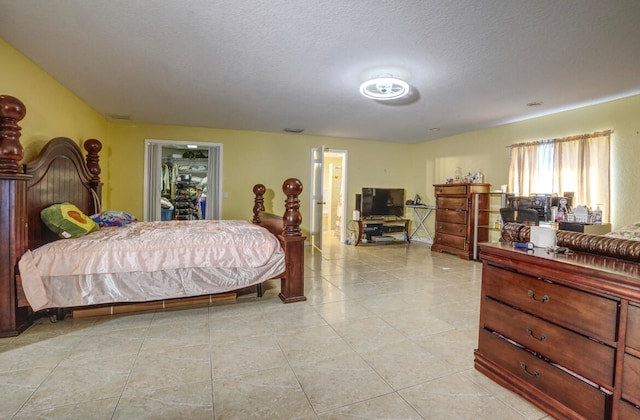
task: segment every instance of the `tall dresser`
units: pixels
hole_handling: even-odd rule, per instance
[[[433,244],[431,248],[433,252],[445,252],[454,254],[468,261],[474,257],[475,244],[489,240],[487,228],[489,215],[489,200],[490,184],[435,184],[436,210],[435,232]],[[476,218],[476,204],[478,209]],[[483,225],[483,228],[475,228]]]

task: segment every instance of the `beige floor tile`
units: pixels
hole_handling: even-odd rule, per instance
[[[215,417],[219,419],[281,419],[309,418],[315,414],[294,373],[287,367],[269,369],[215,380],[213,384],[214,405]]]
[[[164,388],[194,382],[202,382],[207,380],[211,381],[211,367],[209,359],[183,357],[181,353],[180,347],[176,347],[173,353],[167,353],[163,355],[156,355],[149,357],[143,357],[143,355],[137,359],[128,380],[124,391],[125,395],[136,394],[146,390]]]
[[[113,418],[122,420],[139,419],[206,420],[211,420],[213,416],[212,384],[210,380],[200,382],[184,384],[158,389],[144,390],[133,393],[128,393],[119,400]]]
[[[273,331],[289,331],[297,329],[306,328],[317,326],[328,325],[325,321],[311,305],[307,304],[295,305],[297,304],[282,305],[265,312],[264,315],[268,325]]]
[[[19,369],[0,372],[0,418],[11,418],[30,397],[50,373],[52,368],[46,367],[40,367],[30,368],[27,364],[23,368]]]
[[[284,367],[288,366],[288,362],[275,337],[269,334],[248,337],[242,341],[237,341],[228,345],[217,345],[212,348],[211,355],[212,376],[214,380],[228,376],[236,376],[241,374],[279,367]]]
[[[287,359],[292,367],[305,366],[312,366],[326,360],[345,355],[355,355],[353,348],[329,326],[321,326],[298,330],[291,332],[280,332],[276,333],[276,337]]]
[[[181,360],[185,359],[190,360],[209,361],[211,345],[207,343],[192,342],[188,340],[182,340],[174,338],[170,339],[147,338],[142,346],[136,358],[137,360],[156,359],[164,359],[169,360],[174,359]]]
[[[451,373],[465,370],[473,368],[474,350],[477,346],[478,338],[478,332],[477,327],[469,329],[457,329],[445,331],[437,334],[415,337],[411,338],[414,342],[446,362],[451,368]]]
[[[362,318],[372,317],[373,313],[365,307],[356,302],[348,302],[341,300],[342,301],[325,303],[316,306],[316,309],[320,315],[327,323],[332,324]]]
[[[452,368],[441,358],[430,353],[422,347],[408,339],[391,344],[388,344],[373,351],[361,354],[362,358],[388,383],[396,390],[400,390],[450,374]]]
[[[426,307],[421,308],[396,311],[381,315],[381,318],[408,337],[436,334],[445,331],[455,330],[455,326],[444,321],[438,317],[431,314],[431,310]]]
[[[56,367],[37,389],[23,407],[23,411],[40,411],[68,405],[83,403],[87,401],[119,397],[123,391],[129,372],[120,368],[112,370],[110,366],[103,366],[98,364],[88,366]]]
[[[332,325],[334,329],[353,349],[359,353],[363,353],[373,351],[378,348],[406,339],[406,336],[379,317],[372,317],[370,318],[365,318],[339,323]]]
[[[474,369],[469,369],[461,373],[471,381],[481,386],[494,395],[502,402],[516,411],[529,420],[544,419],[549,418],[544,412],[533,405],[516,394],[502,387],[490,379]]]
[[[45,344],[49,341],[45,340],[41,342],[24,345],[14,342],[10,346],[6,346],[0,353],[0,373],[28,368],[38,368],[40,367],[52,370],[63,360],[67,357],[72,347],[62,349],[54,347],[50,348]],[[76,340],[73,340],[75,346]]]
[[[326,359],[311,365],[294,367],[294,372],[313,407],[319,413],[331,409],[377,397],[391,392],[392,388],[359,356],[354,354],[349,354],[330,359]]]
[[[324,303],[345,301],[346,296],[342,290],[330,283],[322,280],[317,283],[305,286],[305,294],[307,297],[309,304],[317,306]]]
[[[103,398],[101,399],[91,400],[63,406],[60,406],[44,410],[34,411],[22,411],[12,419],[17,420],[48,419],[81,420],[111,420],[119,398]]]
[[[374,420],[405,419],[406,420],[423,419],[413,408],[396,393],[392,393],[360,402],[336,409],[324,412],[319,415],[320,420],[348,420],[350,419],[359,420],[363,419]]]
[[[442,419],[495,420],[508,420],[525,419],[520,414],[503,403],[484,388],[471,382],[468,378],[460,374],[453,374],[414,387],[399,391],[399,394],[425,418]]]

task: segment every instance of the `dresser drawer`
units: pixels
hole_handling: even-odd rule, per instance
[[[529,276],[491,266],[485,262],[483,266],[483,289],[487,295],[533,314],[594,338],[611,342],[616,341],[616,333],[618,306],[618,302]]]
[[[467,216],[467,211],[460,211],[441,209],[436,210],[436,222],[441,222],[462,224],[466,224]]]
[[[488,298],[484,298],[482,302],[482,320],[484,328],[497,332],[573,371],[601,385],[613,386],[615,349],[596,342],[585,337],[530,315]]]
[[[440,234],[449,234],[459,236],[465,236],[467,228],[467,226],[463,224],[448,223],[440,222],[436,222],[436,231]]]
[[[610,418],[610,414],[612,396],[596,388],[568,373],[508,342],[499,338],[485,330],[480,330],[478,352],[507,371],[556,400],[585,418]]]
[[[468,210],[468,201],[466,197],[443,197],[441,196],[436,198],[436,203],[437,209],[450,209],[464,211]]]
[[[626,333],[626,345],[640,351],[640,308],[633,305],[629,305],[627,326]]]
[[[631,404],[624,401],[620,401],[619,409],[618,414],[618,418],[623,420],[628,419],[640,419],[640,409],[634,405]]]
[[[465,238],[466,237],[453,235],[437,233],[435,238],[435,242],[440,245],[462,250],[468,250],[467,246]]]
[[[634,400],[640,400],[640,359],[637,358],[629,354],[625,353],[623,359],[622,382],[622,397],[630,397]]]
[[[441,195],[466,195],[468,190],[468,185],[450,185],[452,186],[446,185],[448,186],[435,186],[435,192],[436,196]]]

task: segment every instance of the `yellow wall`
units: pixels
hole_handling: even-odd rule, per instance
[[[223,147],[223,191],[229,194],[223,201],[222,218],[251,218],[252,198],[251,187],[259,181],[271,190],[266,199],[273,199],[273,211],[282,211],[281,183],[287,177],[299,177],[305,187],[301,200],[303,216],[303,228],[308,229],[308,215],[311,148],[324,144],[329,149],[347,150],[348,154],[347,215],[353,210],[355,194],[364,186],[404,187],[408,198],[420,193],[426,203],[433,202],[433,185],[453,176],[457,165],[467,172],[484,171],[486,181],[497,187],[506,183],[509,160],[507,145],[517,142],[572,135],[608,129],[612,129],[612,221],[614,228],[640,219],[640,199],[634,187],[640,174],[635,158],[640,152],[640,95],[607,103],[414,145],[409,145],[280,133],[270,133],[116,122],[107,120],[7,43],[0,38],[0,93],[16,96],[27,106],[27,115],[21,123],[25,150],[25,161],[31,159],[48,139],[58,136],[69,137],[80,143],[89,138],[98,138],[104,145],[101,161],[104,186],[103,208],[129,211],[141,218],[143,209],[144,139],[184,140],[221,143]]]
[[[265,204],[268,210],[279,212],[283,210],[282,182],[289,177],[299,178],[305,187],[301,199],[304,227],[308,229],[308,216],[311,149],[323,144],[330,149],[346,149],[349,154],[349,174],[348,197],[354,196],[364,186],[402,186],[411,191],[417,189],[412,169],[406,166],[407,145],[281,133],[272,133],[128,123],[114,122],[111,131],[112,137],[107,148],[110,162],[117,162],[117,166],[105,168],[111,188],[102,192],[114,208],[127,209],[137,214],[142,214],[144,143],[145,139],[194,141],[220,143],[223,148],[223,190],[229,197],[223,199],[222,217],[247,219],[251,217],[252,186],[256,183],[262,183],[270,190]]]
[[[454,176],[456,166],[460,166],[465,173],[483,170],[485,174],[485,182],[491,183],[497,189],[508,181],[509,157],[509,150],[506,146],[516,142],[521,142],[568,136],[610,129],[614,131],[611,137],[611,221],[614,229],[640,220],[640,197],[637,193],[637,184],[640,177],[640,168],[637,162],[640,155],[640,94],[636,96],[528,120],[418,144],[412,154],[415,168],[420,168],[420,177],[428,192],[429,201],[433,202],[433,189],[431,185],[435,183],[444,183],[446,179]]]
[[[25,104],[27,111],[26,116],[20,124],[22,128],[22,141],[25,151],[24,161],[28,161],[32,159],[49,139],[60,136],[69,137],[80,144],[90,138],[106,138],[108,130],[108,121],[75,95],[15,49],[0,38],[0,94],[14,96]]]

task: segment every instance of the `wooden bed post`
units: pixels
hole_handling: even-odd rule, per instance
[[[261,225],[260,214],[262,212],[266,209],[264,207],[264,196],[266,189],[263,184],[256,184],[253,188],[254,196],[255,194],[253,212],[253,217],[252,222],[257,225]]]
[[[89,139],[84,142],[84,149],[87,151],[86,160],[87,167],[92,177],[90,183],[90,187],[96,192],[98,197],[101,197],[101,187],[100,176],[101,170],[99,162],[99,153],[102,149],[102,145],[100,141],[96,139]],[[95,212],[101,211],[100,209],[94,208]]]
[[[27,210],[26,206],[27,182],[31,177],[25,175],[20,161],[23,156],[23,149],[19,141],[21,128],[17,123],[25,117],[26,109],[23,103],[15,97],[0,94],[0,337],[15,336],[30,326],[29,311],[27,307],[18,307],[18,300],[16,283],[17,265],[18,260],[27,249],[28,243]]]
[[[283,182],[282,189],[286,196],[285,205],[285,212],[283,216],[284,229],[281,238],[283,243],[287,261],[285,275],[281,280],[281,290],[279,297],[284,303],[288,303],[307,300],[304,294],[304,241],[306,237],[302,236],[300,226],[302,221],[302,217],[299,211],[300,205],[299,196],[303,189],[302,183],[298,179],[290,178]]]

